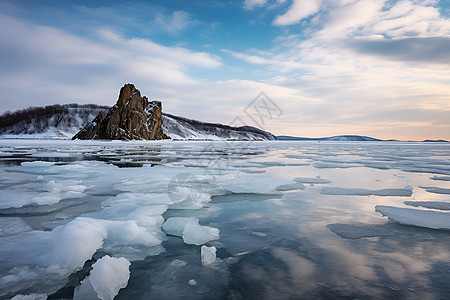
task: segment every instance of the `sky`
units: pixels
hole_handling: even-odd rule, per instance
[[[162,100],[164,112],[200,120],[227,124],[256,126],[278,135],[320,137],[346,134],[364,135],[384,139],[418,140],[429,139],[450,139],[450,0],[249,0],[235,1],[203,0],[129,1],[99,0],[84,1],[34,0],[0,1],[0,113],[35,106],[72,103],[115,105],[121,85],[132,82],[147,98]]]

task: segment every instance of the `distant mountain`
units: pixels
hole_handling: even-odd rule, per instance
[[[370,137],[365,136],[351,135],[340,135],[338,136],[327,137],[317,138],[293,137],[291,136],[277,136],[278,141],[279,140],[288,140],[295,141],[293,140],[302,141],[382,141],[382,140]]]
[[[434,140],[432,139],[428,139],[423,141],[424,142],[433,142],[444,143],[448,143],[449,141],[441,139]]]

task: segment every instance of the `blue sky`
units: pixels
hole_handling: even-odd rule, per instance
[[[163,111],[206,121],[229,123],[238,117],[244,124],[255,125],[244,111],[260,92],[265,92],[281,110],[282,114],[266,120],[264,128],[274,133],[309,137],[354,134],[397,139],[450,138],[450,0],[340,0],[150,1],[0,1],[0,84],[3,92],[0,96],[0,112],[34,106],[74,102],[113,105],[123,83],[132,82],[149,98],[163,100]]]

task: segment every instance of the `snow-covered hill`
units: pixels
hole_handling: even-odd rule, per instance
[[[101,112],[107,111],[110,108],[106,106],[90,105],[68,104],[66,105],[54,105],[43,107],[32,107],[22,110],[17,111],[12,113],[8,112],[0,116],[0,138],[7,138],[42,139],[70,139],[74,135],[86,124],[90,122]]]
[[[225,139],[228,140],[276,140],[276,137],[270,133],[251,126],[233,127],[221,124],[213,123],[208,123],[172,115],[171,114],[163,113],[162,118],[162,122],[163,132],[172,139],[209,140]]]
[[[67,105],[55,105],[43,107],[34,107],[10,113],[6,113],[0,116],[0,138],[9,138],[14,139],[18,138],[29,139],[70,139],[82,129],[87,124],[93,121],[99,113],[106,113],[110,108],[105,106],[69,104]],[[248,126],[238,127],[233,127],[216,123],[208,123],[163,113],[162,118],[162,123],[163,133],[167,135],[172,139],[191,140],[276,140],[276,137],[270,133],[257,128]]]

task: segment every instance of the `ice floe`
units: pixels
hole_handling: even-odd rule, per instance
[[[407,205],[417,207],[422,207],[431,209],[446,210],[450,210],[450,204],[449,202],[429,201],[405,201],[404,203]]]
[[[432,176],[434,177],[430,177],[430,179],[434,180],[443,181],[450,181],[450,176]]]
[[[409,208],[404,208],[378,205],[375,207],[375,211],[380,213],[389,218],[403,224],[436,229],[450,229],[450,213],[434,211],[413,209]]]
[[[408,186],[402,189],[396,188],[386,189],[372,190],[360,188],[351,188],[329,187],[325,187],[321,189],[320,193],[326,195],[341,195],[364,196],[372,196],[370,195],[379,196],[391,196],[410,197],[412,194],[412,188]]]
[[[332,182],[333,181],[325,179],[318,177],[313,178],[305,177],[297,177],[293,179],[294,181],[305,184],[327,184]]]
[[[449,188],[431,187],[423,187],[421,186],[420,188],[424,189],[428,192],[430,193],[441,194],[450,194],[450,190]]]

